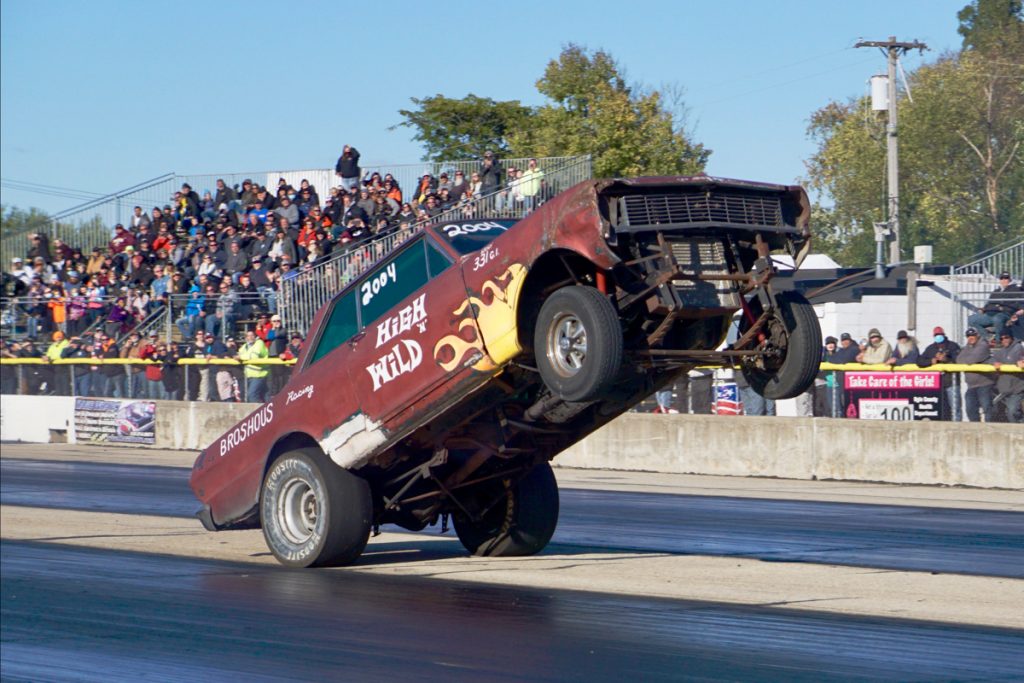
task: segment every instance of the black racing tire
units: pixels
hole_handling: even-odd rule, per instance
[[[570,286],[555,291],[544,302],[538,315],[534,336],[535,359],[542,379],[553,394],[565,401],[580,402],[596,400],[606,394],[616,380],[621,367],[623,355],[623,336],[618,314],[608,297],[592,287]]]
[[[802,294],[792,291],[776,292],[777,313],[768,323],[769,337],[779,350],[778,356],[765,360],[765,368],[745,363],[742,369],[745,378],[753,390],[765,398],[776,400],[793,398],[803,393],[812,385],[819,370],[822,353],[822,340],[820,326],[812,305]],[[754,315],[760,316],[760,306],[754,306]]]
[[[545,548],[556,529],[559,512],[559,497],[557,483],[549,463],[543,462],[534,467],[525,477],[516,482],[506,479],[494,480],[480,484],[473,493],[478,502],[490,502],[499,498],[478,520],[469,519],[462,511],[453,515],[453,523],[457,536],[467,551],[476,556],[503,557],[533,555]]]
[[[286,453],[272,463],[263,482],[259,506],[262,529],[268,547],[281,563],[290,567],[335,566],[351,564],[361,555],[368,541],[373,510],[370,488],[365,480],[337,466],[316,448],[303,448]]]

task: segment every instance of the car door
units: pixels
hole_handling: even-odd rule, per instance
[[[465,288],[459,268],[425,237],[421,237],[391,254],[364,276],[356,286],[361,330],[350,341],[349,376],[364,413],[375,422],[388,420],[442,390],[446,382],[465,373],[483,354],[462,354],[462,346],[470,347],[480,336],[468,307]]]

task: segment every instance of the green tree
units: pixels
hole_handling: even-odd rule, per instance
[[[934,244],[938,261],[958,261],[1010,238],[1024,236],[1024,167],[1021,144],[1024,134],[1024,44],[1021,40],[1020,3],[1003,0],[977,0],[960,13],[965,48],[959,53],[941,55],[935,62],[922,66],[909,76],[912,97],[900,92],[900,185],[902,242],[908,249],[917,244]],[[874,252],[872,222],[885,220],[885,114],[871,111],[866,97],[841,103],[832,102],[812,115],[808,132],[819,148],[807,163],[810,185],[821,194],[827,206],[819,212],[828,222],[819,243],[842,264],[870,264]]]
[[[491,150],[501,157],[509,154],[509,137],[515,131],[523,128],[532,114],[532,110],[516,101],[496,101],[471,94],[462,99],[454,99],[438,94],[427,98],[410,98],[416,108],[399,110],[405,121],[390,128],[407,127],[416,130],[413,139],[423,144],[426,151],[423,161],[438,161],[480,158],[486,150]]]
[[[959,25],[958,32],[963,38],[963,51],[975,50],[984,54],[999,55],[1019,51],[1024,41],[1024,25],[1021,21],[1022,13],[1022,0],[976,0],[962,9],[958,14]]]
[[[696,174],[703,171],[710,153],[703,145],[691,142],[686,135],[682,112],[673,113],[665,104],[660,91],[629,87],[620,68],[609,54],[601,50],[591,53],[581,46],[569,44],[546,68],[544,75],[537,83],[538,91],[549,99],[549,103],[538,108],[527,127],[512,135],[512,150],[524,156],[571,156],[589,154],[594,158],[594,170],[597,177],[673,174]]]

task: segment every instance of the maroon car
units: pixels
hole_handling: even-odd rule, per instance
[[[784,398],[802,393],[813,381],[820,359],[820,331],[810,304],[799,294],[773,291],[773,254],[787,253],[799,264],[809,247],[809,204],[802,188],[700,177],[589,180],[561,193],[522,220],[476,219],[431,225],[382,257],[319,310],[289,382],[280,392],[204,450],[194,465],[190,484],[203,506],[197,514],[208,530],[261,527],[272,553],[286,566],[333,565],[352,562],[362,553],[372,528],[388,523],[415,531],[450,518],[465,549],[480,556],[533,554],[549,543],[558,519],[558,491],[549,463],[554,456],[698,364],[735,364],[765,397]],[[721,346],[735,313],[742,315],[740,337],[730,347]]]

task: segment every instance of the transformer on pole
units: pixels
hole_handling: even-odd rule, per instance
[[[886,221],[890,238],[889,261],[890,265],[901,263],[899,213],[899,182],[897,131],[897,91],[896,74],[898,57],[902,53],[912,49],[924,50],[928,47],[919,41],[907,42],[898,42],[893,35],[886,41],[859,41],[854,47],[880,47],[887,53],[887,62],[886,91],[888,118],[886,130],[887,136],[887,166],[888,196]],[[881,77],[873,77],[872,82],[873,108],[877,108],[875,96],[876,79]]]

